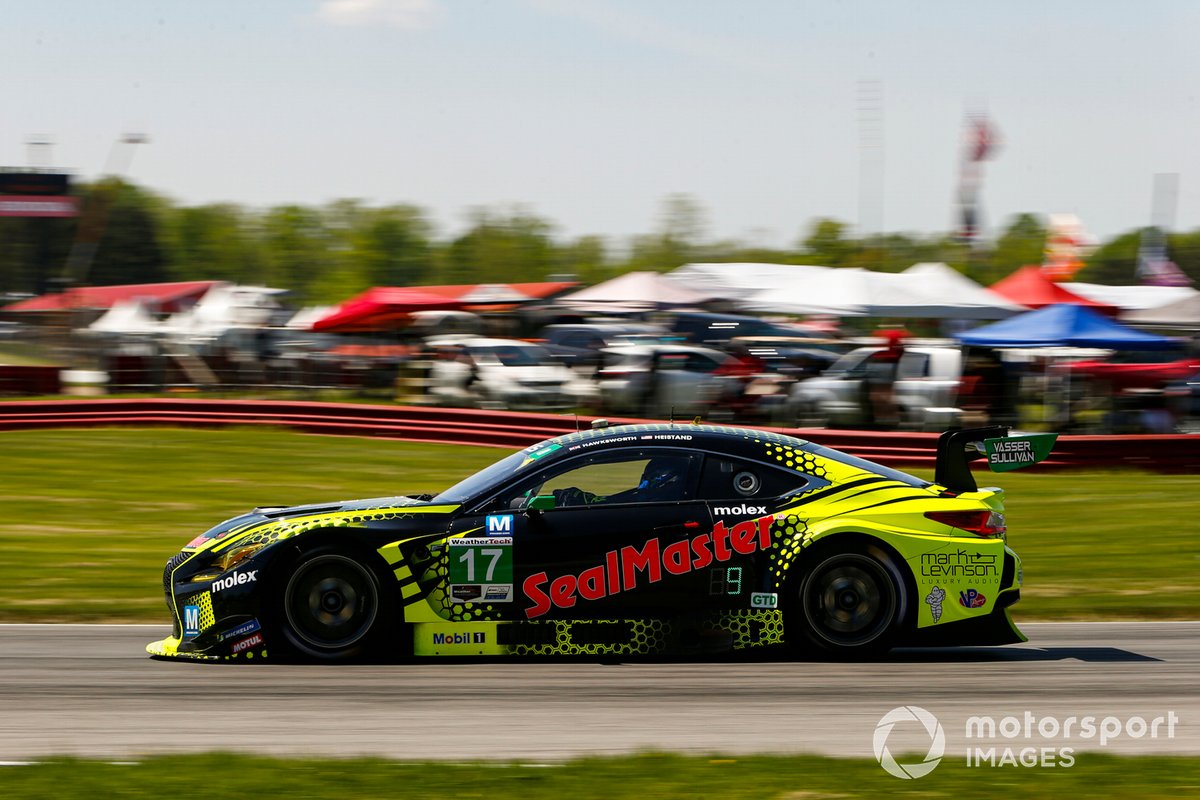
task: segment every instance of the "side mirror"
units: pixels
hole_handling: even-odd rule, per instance
[[[527,511],[533,511],[540,512],[554,509],[556,505],[555,495],[549,494],[547,495],[540,495],[536,496],[530,500],[526,508]]]

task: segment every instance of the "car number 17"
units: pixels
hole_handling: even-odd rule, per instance
[[[497,566],[504,553],[504,548],[478,548],[478,552],[487,560],[485,573],[482,578],[476,578],[476,548],[469,548],[459,557],[458,562],[466,564],[466,583],[472,583],[477,581],[490,582],[494,580]]]

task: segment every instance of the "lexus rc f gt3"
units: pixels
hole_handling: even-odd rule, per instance
[[[779,432],[682,424],[647,424],[593,429],[560,436],[521,450],[436,495],[399,496],[283,508],[263,507],[221,523],[191,541],[165,565],[163,583],[173,634],[146,647],[151,656],[207,660],[259,660],[286,656],[325,660],[417,656],[698,654],[776,647],[804,656],[851,658],[876,656],[895,646],[1005,644],[1024,640],[1008,614],[1020,595],[1021,560],[1007,545],[1002,490],[977,487],[967,462],[985,455],[993,470],[1011,469],[1045,458],[1054,436],[1008,437],[1005,427],[943,433],[935,478],[929,481]]]

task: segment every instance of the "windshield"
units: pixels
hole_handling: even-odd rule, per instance
[[[877,352],[877,348],[863,348],[858,350],[853,351],[842,356],[826,370],[826,375],[840,375],[852,373],[859,367],[872,355]]]
[[[507,457],[463,480],[440,493],[429,502],[433,504],[461,504],[497,485],[514,475],[530,456],[527,450],[522,450]]]
[[[923,480],[902,471],[883,466],[877,463],[809,442],[802,446],[803,450],[818,455],[883,476],[889,479],[899,481],[915,488],[925,488],[931,486],[931,482]]]
[[[471,348],[471,353],[481,360],[486,361],[497,361],[504,366],[508,367],[525,366],[535,366],[552,362],[547,352],[533,346],[517,346],[513,345],[482,348]]]

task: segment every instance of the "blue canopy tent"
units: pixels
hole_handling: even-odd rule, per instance
[[[1119,350],[1159,350],[1178,347],[1182,344],[1171,338],[1148,333],[1122,325],[1086,307],[1070,304],[1056,304],[1015,316],[1008,319],[972,330],[956,336],[963,344],[977,347],[1008,348],[1062,346]]]
[[[1070,304],[1054,304],[961,334],[956,337],[964,346],[987,348],[1014,348],[1069,347],[1132,351],[1166,350],[1181,347],[1180,341],[1127,327],[1086,307]],[[1062,385],[1057,387],[1052,383],[1044,386],[1042,395],[1056,411],[1054,415],[1061,426],[1071,426],[1074,421],[1075,391],[1072,387],[1070,366],[1061,373]],[[1050,421],[1045,415],[1041,421]],[[1044,413],[1049,407],[1042,405]]]

